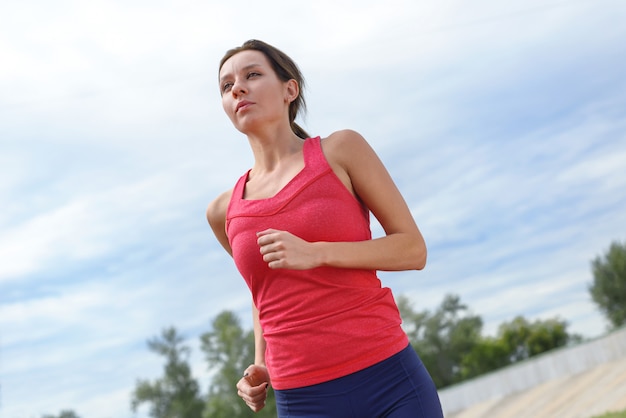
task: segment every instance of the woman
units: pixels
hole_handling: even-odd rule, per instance
[[[253,411],[258,411],[264,406],[269,384],[274,388],[279,417],[441,417],[442,413],[435,387],[400,326],[401,319],[390,290],[381,286],[375,270],[399,270],[422,269],[426,261],[425,243],[404,200],[384,166],[367,142],[356,131],[338,131],[323,139],[310,137],[295,122],[296,115],[306,105],[302,94],[303,78],[296,64],[281,51],[261,41],[252,40],[227,52],[220,64],[219,79],[223,108],[235,127],[247,136],[254,156],[254,166],[238,180],[233,189],[222,194],[208,206],[207,219],[218,240],[231,255],[252,293],[255,342],[255,363],[247,368],[237,386],[239,395]],[[385,230],[385,237],[372,239],[369,224],[370,210]]]

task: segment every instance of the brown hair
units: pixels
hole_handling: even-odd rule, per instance
[[[309,137],[306,131],[299,126],[295,121],[295,119],[299,112],[306,110],[306,103],[303,94],[304,84],[305,86],[304,78],[295,62],[287,55],[278,49],[262,41],[256,40],[248,40],[239,47],[228,50],[220,62],[219,71],[228,59],[240,52],[248,50],[258,51],[264,54],[270,63],[278,78],[285,82],[293,79],[298,83],[299,91],[298,97],[289,104],[289,121],[293,132],[299,137],[305,139]]]

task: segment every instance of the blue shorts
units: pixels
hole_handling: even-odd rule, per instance
[[[410,345],[402,351],[383,361],[365,369],[347,376],[319,384],[300,388],[284,390],[275,390],[276,404],[279,418],[376,418],[380,417],[397,418],[443,418],[440,402],[434,383],[421,361]]]

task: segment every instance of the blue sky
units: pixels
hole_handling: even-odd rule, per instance
[[[309,132],[322,136],[347,127],[362,132],[383,159],[407,200],[429,246],[429,262],[424,272],[380,273],[384,284],[413,300],[417,309],[434,309],[446,293],[455,293],[485,320],[485,332],[494,333],[498,324],[521,314],[531,319],[558,317],[568,320],[571,330],[592,338],[604,333],[606,324],[589,298],[590,260],[604,252],[612,241],[626,240],[626,3],[618,0],[572,1],[437,1],[337,2],[239,1],[236,6],[197,1],[25,1],[0,4],[0,359],[0,417],[29,418],[70,408],[85,417],[146,417],[146,408],[134,415],[130,410],[130,394],[137,378],[153,378],[161,373],[161,360],[147,351],[145,341],[170,324],[179,328],[195,349],[192,359],[196,376],[206,382],[208,372],[197,348],[199,335],[207,330],[213,317],[226,308],[238,312],[246,326],[249,322],[249,294],[232,263],[214,239],[203,215],[207,204],[218,193],[230,187],[252,162],[246,139],[234,129],[222,111],[217,86],[217,63],[226,50],[250,38],[264,39],[289,53],[299,64],[307,79],[308,113],[302,122]]]

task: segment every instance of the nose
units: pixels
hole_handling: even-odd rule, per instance
[[[231,93],[232,93],[234,97],[238,97],[242,95],[247,94],[247,88],[244,81],[238,79],[237,81],[236,79],[231,89]]]

